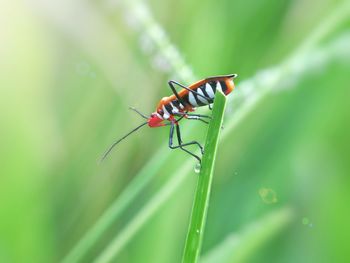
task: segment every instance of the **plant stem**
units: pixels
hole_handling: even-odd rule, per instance
[[[192,263],[197,262],[200,254],[206,220],[209,203],[210,193],[213,176],[214,164],[217,150],[218,138],[221,130],[224,111],[226,103],[226,98],[224,94],[220,92],[216,92],[212,116],[212,121],[210,122],[207,134],[205,146],[205,153],[202,160],[202,165],[198,180],[189,228],[185,245],[183,259],[183,263]]]

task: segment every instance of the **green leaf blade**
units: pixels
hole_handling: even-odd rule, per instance
[[[210,195],[214,166],[216,155],[219,135],[221,130],[225,107],[226,105],[226,97],[222,92],[218,91],[216,93],[212,115],[212,119],[209,125],[205,145],[205,152],[203,156],[202,163],[197,185],[193,207],[183,256],[183,263],[192,263],[197,262],[200,254],[204,232]]]

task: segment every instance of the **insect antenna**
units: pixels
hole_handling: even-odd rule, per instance
[[[147,119],[148,119],[148,117],[139,111],[135,108],[133,107],[129,107],[129,109],[134,111],[139,114],[142,118]]]
[[[100,163],[106,158],[114,147],[123,140],[130,135],[135,132],[142,127],[148,123],[149,122],[145,122],[135,128],[118,140],[111,145],[106,151],[103,155],[100,161]]]

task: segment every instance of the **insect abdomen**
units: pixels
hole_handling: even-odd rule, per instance
[[[215,95],[217,89],[221,90],[226,94],[228,90],[225,80],[218,80],[216,81],[212,80],[214,81],[209,81],[204,83],[197,88],[192,90],[196,91],[194,92],[190,92],[190,91],[182,98],[185,102],[190,104],[192,107],[196,107],[205,106],[213,103],[213,102]]]
[[[198,84],[196,83],[191,87],[181,90],[178,95],[178,99],[174,94],[172,97],[166,97],[162,99],[158,106],[157,112],[161,118],[166,119],[178,113],[190,111],[194,108],[208,105],[213,103],[216,91],[220,90],[226,95],[230,93],[234,88],[233,78],[237,75],[231,75],[228,77],[212,77],[199,82]],[[187,90],[191,88],[191,91]]]

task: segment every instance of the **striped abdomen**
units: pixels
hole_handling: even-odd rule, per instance
[[[192,90],[196,91],[196,93],[188,91],[189,92],[182,97],[183,101],[192,106],[193,108],[207,105],[212,104],[217,90],[221,90],[226,95],[230,93],[231,91],[225,80],[212,80],[214,81],[210,81],[206,82],[199,86],[195,89]]]
[[[191,91],[183,89],[178,93],[180,100],[174,95],[162,99],[158,106],[157,111],[160,117],[164,119],[168,119],[171,115],[175,115],[180,112],[193,111],[195,107],[205,106],[213,103],[216,91],[221,90],[227,96],[234,88],[233,78],[237,75],[231,75],[227,77],[214,77],[206,79],[199,81],[188,87]]]

